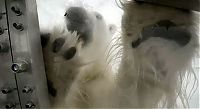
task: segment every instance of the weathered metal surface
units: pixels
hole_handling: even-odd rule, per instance
[[[43,61],[42,50],[40,42],[40,36],[38,19],[35,0],[0,0],[0,90],[1,88],[0,97],[0,108],[23,108],[21,109],[30,108],[48,108],[48,98],[46,78]]]

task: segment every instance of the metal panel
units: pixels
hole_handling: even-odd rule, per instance
[[[154,3],[164,5],[173,7],[178,8],[191,10],[200,11],[200,0],[134,0],[136,1],[140,1]]]
[[[15,75],[12,71],[10,67],[11,64],[12,66],[12,59],[10,45],[9,40],[9,36],[7,22],[6,9],[5,5],[5,1],[4,0],[0,0],[0,91],[1,89],[0,96],[0,107],[1,109],[7,107],[7,108],[11,107],[20,108],[20,104],[18,94],[18,92],[15,80],[16,76]],[[18,105],[15,105],[16,104]]]
[[[24,64],[27,64],[27,68],[20,72],[16,72],[18,86],[19,88],[19,92],[21,103],[22,108],[47,108],[48,106],[48,100],[45,71],[44,72],[44,67],[42,55],[42,51],[40,42],[39,31],[39,27],[37,15],[36,5],[35,0],[6,0],[7,10],[8,11],[9,29],[10,33],[12,50],[13,60],[14,64],[13,68],[19,64],[24,62]],[[30,88],[31,91],[28,93],[26,93],[24,88]]]
[[[47,86],[43,60],[41,44],[40,43],[40,36],[38,19],[35,0],[0,0],[0,13],[4,13],[0,15],[0,73],[0,87],[4,92],[9,91],[3,89],[7,88],[8,89],[14,89],[10,94],[4,94],[0,93],[0,108],[4,108],[7,103],[14,103],[7,105],[8,108],[12,108],[8,106],[15,106],[14,108],[48,108],[49,104]],[[17,104],[16,106],[13,104]]]

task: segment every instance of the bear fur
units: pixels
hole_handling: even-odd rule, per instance
[[[104,69],[106,65],[104,64],[106,60],[105,55],[115,30],[115,25],[110,24],[106,24],[102,15],[96,12],[88,11],[83,8],[79,7],[70,7],[65,14],[66,24],[62,25],[55,26],[53,30],[49,31],[41,31],[41,39],[43,48],[43,52],[45,65],[48,82],[48,87],[50,95],[50,100],[53,107],[66,107],[67,105],[66,100],[67,96],[73,95],[74,92],[72,91],[76,81],[79,81],[79,76],[87,76],[85,79],[95,78],[99,72],[99,67]],[[92,72],[95,74],[87,74],[87,72]],[[98,72],[93,72],[96,70]],[[88,80],[83,80],[86,81]],[[67,104],[70,105],[72,104]]]
[[[186,76],[187,73],[193,75],[192,66],[192,62],[198,50],[199,45],[198,38],[198,32],[199,24],[197,20],[199,16],[199,14],[195,12],[159,5],[140,2],[129,2],[126,4],[124,4],[124,14],[122,20],[122,59],[117,76],[118,80],[118,84],[122,93],[122,97],[119,99],[123,99],[122,106],[139,107],[146,107],[151,108],[159,107],[172,108],[177,106],[178,99],[181,99],[181,102],[184,107],[187,107],[187,102],[188,98],[184,98],[184,86],[182,86],[183,80]]]
[[[57,95],[52,98],[53,107],[61,108],[164,108],[173,108],[178,106],[178,99],[180,99],[184,108],[188,106],[187,102],[188,98],[185,98],[185,93],[182,84],[186,74],[193,74],[192,62],[198,49],[198,22],[195,22],[199,15],[195,12],[153,4],[130,1],[130,2],[123,3],[124,14],[122,20],[122,33],[118,40],[111,44],[111,37],[113,34],[112,28],[106,25],[103,21],[103,17],[99,14],[97,14],[86,12],[90,20],[92,19],[92,28],[94,28],[92,32],[91,39],[88,44],[84,44],[84,40],[79,41],[79,35],[77,31],[69,31],[69,27],[65,27],[62,29],[56,29],[48,36],[50,37],[47,46],[43,47],[47,76],[48,80],[53,83],[50,86],[57,91]],[[70,47],[76,47],[76,55],[69,59],[70,60],[63,59],[63,56]],[[65,42],[57,52],[52,52],[52,48],[56,49],[55,45],[59,46],[59,44],[54,44],[56,39],[61,37],[65,39]],[[118,70],[113,70],[113,63],[109,60],[115,60],[120,59],[120,62]],[[118,52],[114,52],[112,51],[119,48]],[[43,38],[46,37],[49,35],[44,35]]]

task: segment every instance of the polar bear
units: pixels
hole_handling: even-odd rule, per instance
[[[192,61],[198,49],[198,23],[196,20],[198,13],[193,12],[176,8],[140,2],[132,1],[123,4],[124,14],[122,20],[122,33],[119,42],[115,43],[111,46],[110,50],[106,50],[111,40],[111,36],[113,35],[113,27],[106,26],[101,15],[97,13],[91,13],[82,8],[73,7],[68,9],[65,15],[66,17],[66,27],[63,29],[57,28],[50,34],[43,34],[42,37],[44,55],[47,74],[47,77],[49,81],[49,91],[52,97],[53,107],[78,108],[162,108],[160,107],[170,108],[177,107],[178,97],[185,108],[187,105],[187,99],[184,94],[184,90],[182,86],[183,79],[187,73],[191,75]],[[110,55],[112,60],[121,59],[118,71],[112,70],[112,64],[109,60]],[[114,48],[120,49],[115,55],[111,55]]]
[[[187,73],[192,75],[192,61],[198,49],[198,22],[196,22],[198,15],[199,14],[188,10],[184,10],[176,8],[140,2],[132,1],[123,4],[124,14],[122,20],[122,34],[119,39],[120,43],[118,42],[111,47],[110,49],[120,48],[116,55],[110,55],[114,59],[120,59],[119,69],[116,71],[111,70],[112,68],[112,62],[111,65],[107,62],[103,63],[107,66],[100,66],[96,64],[88,69],[83,69],[77,80],[72,87],[66,99],[67,107],[80,108],[164,108],[172,108],[178,106],[178,98],[184,107],[188,106],[187,102],[188,98],[185,96],[184,87],[182,86],[183,80]]]
[[[106,60],[106,51],[110,41],[115,31],[115,25],[111,24],[106,24],[105,20],[101,14],[97,12],[89,11],[81,7],[69,7],[64,14],[65,24],[56,26],[52,31],[41,31],[41,43],[43,48],[43,52],[46,72],[48,81],[48,88],[50,97],[50,101],[53,107],[58,108],[63,107],[67,104],[65,100],[73,85],[78,76],[86,70],[94,66],[106,66],[102,63]]]
[[[182,105],[186,107],[188,98],[186,96],[184,90],[182,86],[183,80],[188,72],[192,76],[192,61],[194,58],[199,46],[198,37],[198,30],[199,26],[198,21],[199,13],[187,10],[166,6],[142,2],[132,1],[123,4],[124,14],[122,18],[122,48],[121,52],[122,56],[121,59],[122,59],[117,76],[118,89],[121,93],[119,98],[121,99],[119,103],[120,106],[123,107],[154,108],[159,107],[172,108],[177,106],[178,99],[181,99]]]

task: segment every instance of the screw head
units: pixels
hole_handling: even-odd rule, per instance
[[[30,102],[26,102],[28,103],[24,106],[27,108],[34,108],[35,106],[35,105],[32,101],[28,101]]]
[[[20,61],[19,61],[15,63],[12,64],[11,68],[15,73],[19,73],[24,72],[28,70],[28,63],[26,61],[22,60]]]

